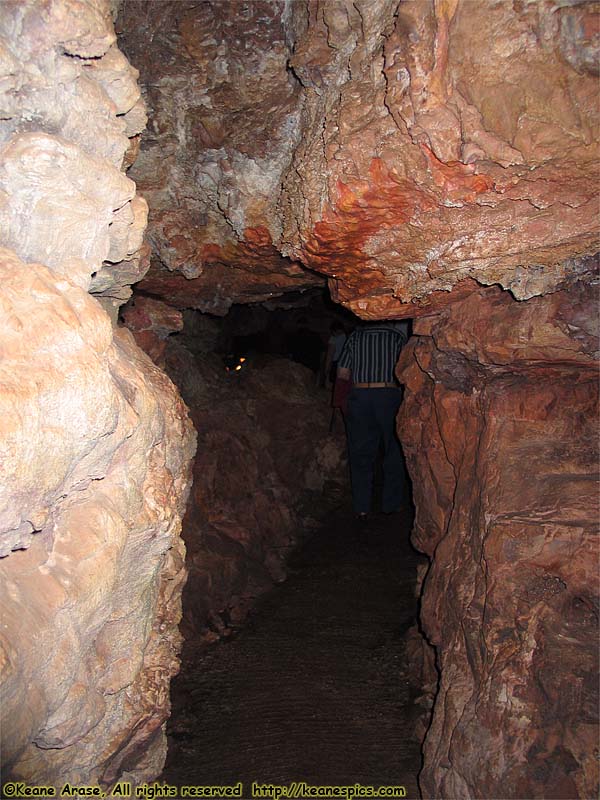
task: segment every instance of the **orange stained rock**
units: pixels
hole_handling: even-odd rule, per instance
[[[369,180],[353,180],[347,183],[338,180],[335,208],[327,208],[322,219],[314,225],[313,232],[305,246],[305,251],[309,265],[316,265],[321,272],[332,272],[336,269],[351,268],[364,261],[365,255],[362,248],[366,240],[379,231],[406,223],[419,211],[432,211],[437,205],[433,196],[406,179],[401,178],[386,166],[380,158],[373,158],[369,170]]]
[[[221,246],[215,243],[207,243],[202,245],[201,252],[202,260],[207,263],[209,262],[218,260],[220,258],[221,250]]]
[[[246,261],[249,265],[258,255],[261,259],[269,259],[278,265],[283,259],[273,245],[271,235],[268,229],[263,226],[245,228],[244,233],[244,239],[236,242],[231,240],[226,241],[223,245],[216,243],[206,243],[202,245],[201,253],[204,263],[213,263],[218,262],[223,263],[242,264]]]
[[[494,183],[491,177],[485,174],[474,174],[475,165],[454,161],[444,163],[437,158],[430,148],[422,143],[420,146],[427,159],[435,184],[443,190],[449,199],[473,202],[477,195],[494,188]]]
[[[323,219],[315,223],[312,234],[305,245],[307,264],[325,273],[345,273],[364,263],[366,256],[362,248],[367,239],[380,231],[407,223],[420,212],[429,212],[438,207],[439,201],[432,193],[417,186],[414,182],[400,177],[379,158],[373,158],[369,166],[369,180],[355,179],[345,183],[338,179],[335,208],[329,207],[324,212]],[[475,166],[456,162],[442,163],[426,145],[420,145],[428,160],[434,183],[443,190],[445,198],[473,203],[477,195],[495,187],[489,175],[474,173]]]
[[[269,230],[264,226],[258,226],[256,227],[249,227],[244,230],[244,242],[251,248],[272,247],[272,238]]]

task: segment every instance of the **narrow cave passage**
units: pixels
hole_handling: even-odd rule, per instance
[[[423,559],[409,545],[411,514],[373,517],[366,529],[358,526],[350,514],[338,508],[291,559],[289,578],[267,595],[239,633],[230,640],[205,648],[192,639],[184,645],[181,672],[172,685],[173,712],[168,727],[169,749],[163,780],[174,786],[244,783],[244,797],[251,797],[251,783],[289,784],[302,780],[314,785],[404,785],[407,798],[419,797],[416,778],[420,765],[420,745],[414,734],[418,714],[407,666],[406,635],[416,616],[415,583],[418,563]]]
[[[324,358],[335,329],[349,334],[360,322],[319,292],[291,294],[271,303],[235,307],[223,319],[193,311],[175,314],[151,297],[137,294],[122,314],[140,343],[153,353],[183,394],[198,433],[193,487],[182,529],[187,549],[188,580],[184,589],[182,630],[185,640],[181,672],[172,685],[172,713],[168,723],[169,751],[163,779],[171,786],[244,783],[244,797],[252,797],[252,782],[283,785],[302,780],[314,786],[333,785],[405,786],[408,797],[419,797],[416,780],[420,765],[417,711],[418,678],[410,678],[407,648],[415,635],[417,554],[409,544],[413,509],[382,515],[382,466],[380,457],[373,489],[373,514],[362,523],[353,515],[344,427],[340,410],[332,410],[332,391]]]
[[[412,675],[423,675],[417,706],[431,708],[413,724],[424,755],[418,782],[424,799],[586,800],[599,796],[598,326],[600,255],[598,248],[600,3],[583,0],[411,2],[384,0],[12,0],[0,6],[0,796],[114,796],[158,796],[146,789],[165,769],[171,678],[177,673],[183,632],[198,670],[174,701],[201,714],[185,728],[186,715],[173,717],[171,757],[197,761],[226,730],[239,749],[211,758],[228,768],[224,780],[352,780],[348,768],[371,783],[410,782],[398,761],[410,723],[383,715],[394,702],[403,715],[402,670],[378,657],[396,651],[398,627],[409,618],[370,566],[401,574],[384,544],[359,539],[342,518],[316,534],[333,510],[348,507],[345,438],[315,377],[313,358],[284,336],[266,357],[245,350],[257,342],[253,308],[223,354],[215,320],[240,306],[295,304],[298,334],[307,293],[328,288],[333,299],[365,320],[414,320],[413,336],[398,363],[397,376],[406,389],[397,423],[412,481],[416,514],[410,540],[431,560],[420,597],[419,624],[405,635]],[[278,711],[280,741],[253,699],[218,682],[235,674],[240,686],[248,674],[261,702],[293,676],[297,693],[314,677],[316,700]],[[201,728],[210,709],[199,705],[210,660],[235,651],[246,640],[259,642],[236,674],[225,664],[212,673],[215,728]],[[311,616],[281,607],[260,635],[261,611],[296,588]],[[305,556],[285,584],[289,561],[307,530],[332,558]],[[261,747],[267,766],[238,767],[243,753],[255,751],[235,734],[232,712]],[[276,626],[301,634],[295,658],[269,634]],[[307,593],[315,561],[326,578],[320,598]],[[344,728],[343,758],[326,751]],[[346,684],[356,690],[335,709],[329,705]],[[374,757],[386,734],[390,766]],[[294,720],[307,718],[305,743]],[[268,655],[272,678],[259,681]],[[334,586],[348,592],[331,601]],[[216,706],[218,691],[231,707]]]

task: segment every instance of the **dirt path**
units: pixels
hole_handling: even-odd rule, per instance
[[[298,780],[314,785],[404,785],[409,799],[418,797],[416,778],[420,765],[419,745],[411,737],[414,715],[408,685],[403,636],[417,613],[413,593],[418,557],[408,543],[410,519],[378,516],[362,531],[349,515],[339,515],[331,519],[292,560],[289,579],[267,596],[236,638],[198,653],[188,644],[180,676],[174,681],[173,714],[169,730],[169,755],[163,779],[176,786],[244,783],[243,797],[252,798],[252,782],[286,785]]]

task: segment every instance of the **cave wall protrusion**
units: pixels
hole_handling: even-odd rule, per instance
[[[129,331],[114,329],[117,309],[145,269],[142,239],[148,207],[121,168],[146,122],[135,71],[118,49],[108,1],[28,0],[0,5],[1,94],[0,145],[0,462],[1,644],[3,668],[0,709],[2,780],[13,778],[32,784],[110,784],[126,773],[133,782],[153,779],[161,770],[167,749],[163,726],[169,713],[169,681],[177,669],[185,547],[179,535],[188,492],[195,435],[184,404],[172,383],[137,347]]]
[[[279,245],[282,252],[329,276],[332,295],[360,315],[378,318],[429,313],[448,291],[470,277],[484,284],[500,284],[521,300],[551,291],[572,271],[567,258],[596,251],[598,160],[597,50],[597,4],[447,1],[441,2],[370,0],[366,2],[320,2],[292,4],[295,41],[290,63],[306,90],[302,113],[303,136],[286,177],[281,202],[285,225]]]
[[[470,287],[469,278],[485,285],[500,284],[520,300],[552,292],[574,270],[569,258],[595,253],[598,180],[597,3],[501,2],[390,0],[244,3],[204,2],[151,3],[123,0],[117,22],[123,47],[138,67],[152,120],[131,174],[151,201],[149,239],[153,246],[152,266],[141,286],[174,305],[223,314],[232,303],[264,299],[287,290],[316,285],[324,273],[333,297],[363,317],[413,317],[444,303],[451,288]]]
[[[441,315],[416,322],[414,337],[400,360],[399,373],[408,388],[398,424],[413,482],[417,512],[412,541],[432,559],[422,594],[421,626],[436,651],[440,679],[430,727],[425,740],[421,783],[425,797],[588,798],[597,793],[598,777],[594,750],[598,732],[598,560],[597,539],[599,515],[597,425],[598,403],[598,286],[577,282],[568,289],[521,304],[496,287],[481,290],[449,306]]]
[[[115,309],[131,295],[129,285],[139,279],[146,269],[142,239],[147,220],[147,203],[136,192],[136,184],[121,171],[125,155],[146,125],[146,116],[135,70],[119,50],[107,2],[79,3],[54,0],[43,7],[37,0],[3,4],[0,19],[0,42],[4,59],[3,65],[0,185],[4,196],[0,209],[1,244],[15,250],[23,259],[47,264],[54,273],[97,295],[114,318]]]
[[[323,278],[304,269],[299,262],[283,257],[276,245],[281,235],[282,220],[277,206],[283,178],[303,130],[300,124],[301,87],[287,66],[289,48],[286,20],[289,10],[283,0],[254,0],[248,3],[165,0],[159,3],[127,0],[121,4],[117,25],[121,45],[139,68],[151,122],[143,138],[141,153],[130,173],[151,204],[148,239],[152,246],[151,267],[140,287],[180,308],[191,307],[214,314],[225,314],[233,303],[257,302],[294,290],[322,285]]]

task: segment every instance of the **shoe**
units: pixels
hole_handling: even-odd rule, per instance
[[[368,513],[364,512],[360,512],[362,513],[357,513],[355,516],[356,521],[361,525],[367,524],[369,517]]]

